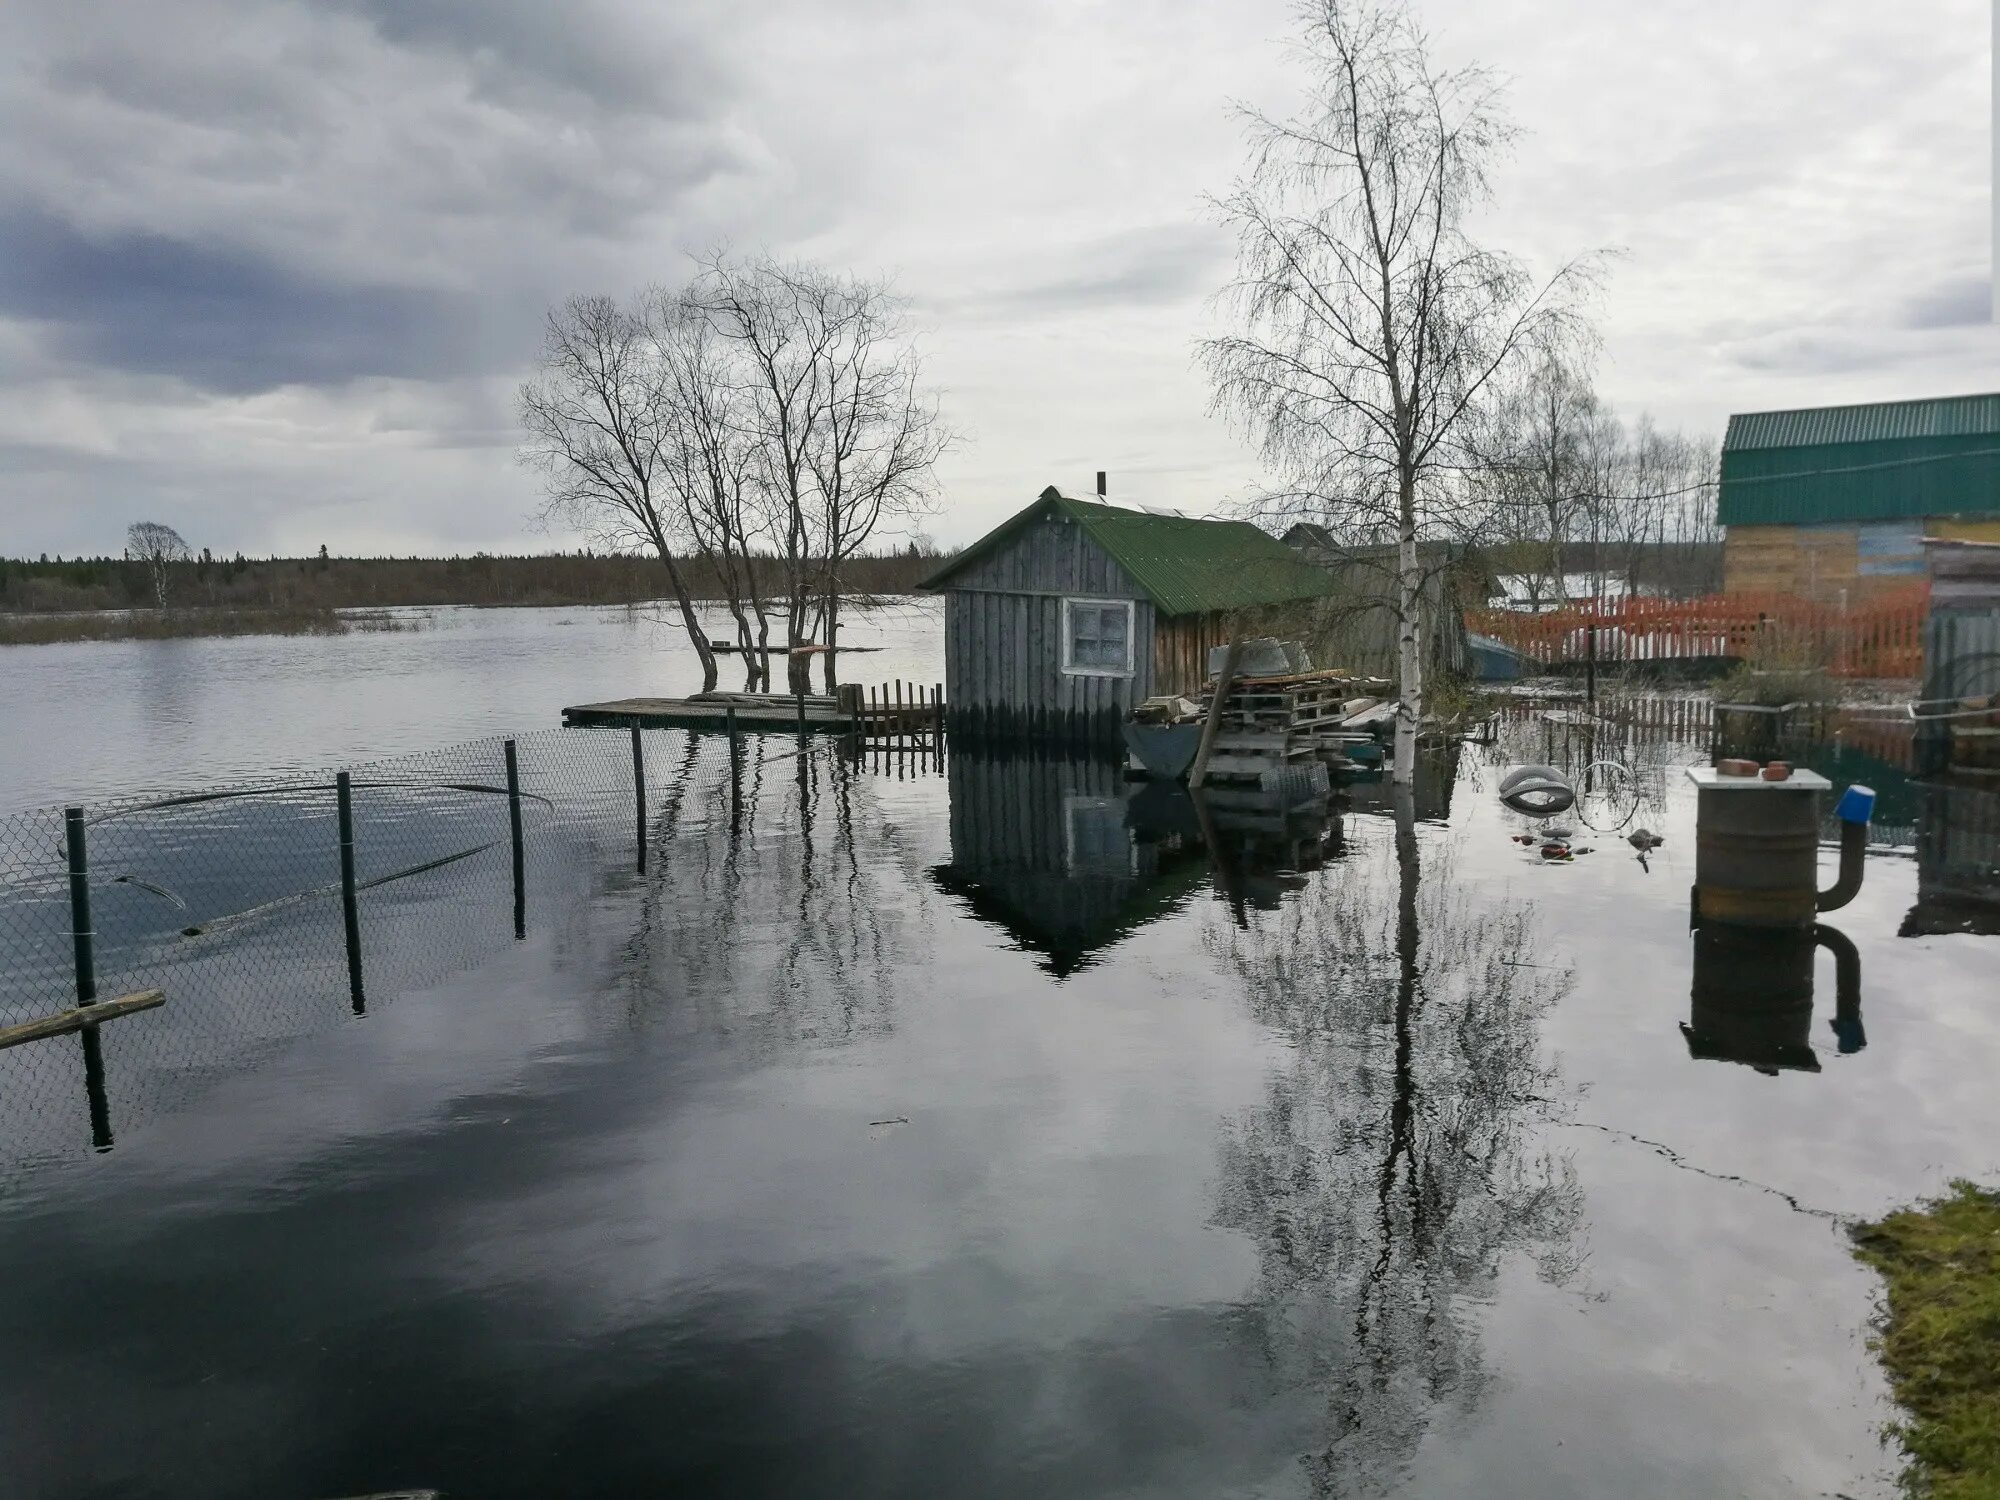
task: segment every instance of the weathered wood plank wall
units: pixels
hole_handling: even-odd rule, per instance
[[[973,563],[951,579],[945,614],[948,721],[951,732],[971,738],[1051,740],[1109,744],[1120,740],[1120,724],[1133,705],[1154,693],[1154,608],[1125,571],[1078,526],[1052,519],[1031,525],[1008,546]],[[1063,672],[1062,601],[1066,596],[1133,600],[1134,672],[1128,677],[1074,675]]]

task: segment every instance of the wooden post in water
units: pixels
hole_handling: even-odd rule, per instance
[[[902,679],[895,679],[895,705],[892,729],[898,751],[902,750],[906,728],[904,720],[904,685]]]
[[[942,684],[935,684],[932,693],[933,715],[933,744],[936,767],[941,772],[943,768],[944,712]]]
[[[359,925],[355,845],[350,773],[344,771],[337,774],[335,783],[344,930],[352,1010],[357,1016],[366,1013]]]
[[[804,751],[807,728],[805,695],[802,687],[797,690],[795,697],[797,733],[800,751]]]
[[[510,738],[503,744],[509,804],[514,900],[514,927],[517,941],[525,938],[525,869],[520,790],[516,741]]]
[[[1198,790],[1205,780],[1207,767],[1224,710],[1224,703],[1234,679],[1242,642],[1241,630],[1232,631],[1214,687],[1208,712],[1205,718],[1195,757],[1188,774],[1187,784],[1191,790]]]
[[[635,719],[630,730],[634,777],[636,870],[641,876],[647,871],[647,856],[646,781],[643,746],[640,724]]]
[[[94,958],[94,933],[89,887],[85,816],[82,807],[65,808],[65,829],[76,987],[80,1008],[92,1005],[97,997]],[[85,1064],[86,1094],[94,1149],[108,1150],[113,1144],[98,1028],[91,1026],[79,1032]]]

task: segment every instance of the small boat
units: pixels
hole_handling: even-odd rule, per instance
[[[1493,637],[1467,631],[1466,640],[1477,680],[1484,682],[1511,682],[1536,673],[1537,665],[1532,659]]]
[[[1203,726],[1199,721],[1180,723],[1148,723],[1129,720],[1122,725],[1125,742],[1133,758],[1152,777],[1175,781],[1183,779],[1191,767],[1199,746]]]

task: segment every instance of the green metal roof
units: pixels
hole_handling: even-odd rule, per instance
[[[1731,416],[1722,451],[1718,519],[1724,525],[1851,523],[1932,516],[2000,513],[2000,393]]]
[[[1965,436],[2000,436],[2000,394],[1978,394],[1930,399],[1731,415],[1723,445],[1725,452],[1753,449]]]
[[[937,569],[918,586],[928,591],[948,587],[950,577],[969,563],[999,549],[1040,518],[1059,515],[1084,529],[1166,616],[1206,613],[1327,596],[1334,590],[1329,573],[1301,559],[1293,549],[1249,522],[1161,515],[1068,498],[1051,486],[1033,503]]]

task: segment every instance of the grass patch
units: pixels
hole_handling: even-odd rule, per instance
[[[356,631],[393,631],[409,628],[403,619],[380,612],[341,613],[329,608],[242,609],[236,608],[194,608],[110,613],[85,613],[54,615],[0,615],[0,645],[31,645],[67,642],[259,635],[341,635]]]
[[[1887,1309],[1876,1345],[1897,1399],[1910,1416],[1896,1428],[1910,1459],[1903,1481],[1909,1494],[1943,1500],[2000,1500],[2000,1195],[1960,1180],[1945,1197],[1916,1209],[1902,1210],[1854,1229],[1855,1255],[1885,1277]]]

